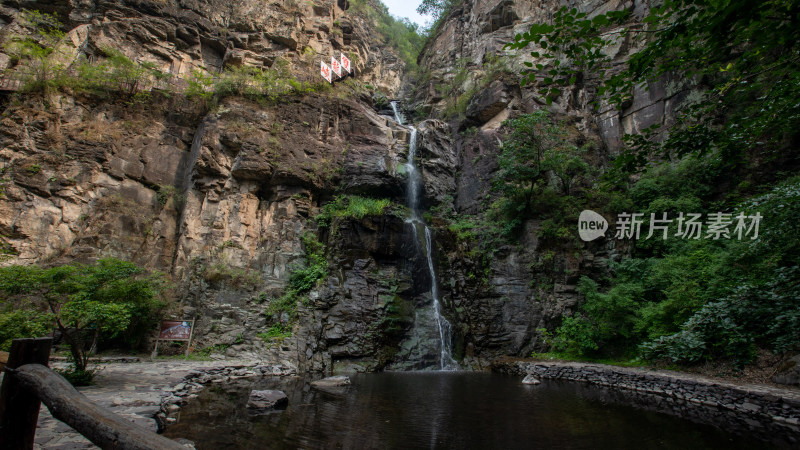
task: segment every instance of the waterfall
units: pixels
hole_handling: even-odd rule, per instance
[[[411,215],[410,223],[414,232],[415,240],[420,241],[417,230],[420,225],[424,230],[425,244],[423,250],[425,254],[431,282],[430,291],[433,303],[432,318],[438,330],[440,353],[439,361],[441,370],[458,370],[458,364],[452,357],[451,341],[452,329],[450,322],[444,317],[439,297],[437,279],[432,254],[433,250],[431,232],[419,215],[419,193],[422,182],[420,173],[416,166],[415,161],[418,142],[418,130],[412,125],[408,125],[411,131],[408,156],[405,166],[407,174],[407,202]],[[403,117],[399,111],[396,102],[390,102],[397,124],[404,125]]]

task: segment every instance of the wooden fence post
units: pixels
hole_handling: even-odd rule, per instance
[[[41,402],[35,393],[30,392],[19,385],[8,369],[15,369],[26,364],[35,364],[48,365],[52,342],[52,338],[13,339],[11,349],[6,367],[6,371],[0,390],[0,449],[32,449]]]

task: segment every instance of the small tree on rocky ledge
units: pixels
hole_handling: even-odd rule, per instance
[[[166,286],[164,275],[159,273],[149,274],[132,263],[111,258],[100,259],[95,265],[71,264],[44,269],[37,266],[13,266],[0,268],[0,301],[7,304],[24,299],[30,299],[41,308],[37,311],[42,315],[51,314],[53,323],[69,346],[75,374],[86,378],[89,352],[100,337],[115,337],[126,333],[129,338],[147,331],[157,320],[164,303],[162,299]]]
[[[19,15],[18,24],[28,31],[27,35],[12,34],[6,40],[3,46],[5,50],[20,65],[16,68],[24,78],[27,90],[46,90],[54,86],[56,79],[63,75],[65,68],[63,61],[63,55],[59,54],[59,46],[65,35],[61,30],[62,25],[55,14],[50,14],[33,11],[23,10]]]

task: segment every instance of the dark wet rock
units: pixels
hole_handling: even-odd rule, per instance
[[[466,114],[468,119],[477,122],[481,124],[485,123],[494,117],[507,107],[513,98],[506,84],[501,80],[496,80],[472,98],[467,108]]]
[[[456,186],[455,182],[457,169],[457,158],[449,127],[445,122],[437,120],[425,120],[418,125],[419,135],[419,146],[417,156],[417,164],[422,172],[423,196],[423,206],[434,206],[443,203],[456,194]]]
[[[288,404],[288,398],[284,392],[277,390],[253,390],[251,392],[246,406],[250,414],[262,414],[271,412],[277,410],[285,409]]]

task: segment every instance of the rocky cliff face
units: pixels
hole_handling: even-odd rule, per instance
[[[0,199],[3,264],[55,264],[112,255],[172,274],[176,287],[175,316],[198,317],[198,347],[222,344],[232,353],[269,350],[255,334],[265,331],[267,303],[283,291],[291,268],[299,264],[304,253],[300,235],[317,229],[313,219],[320,205],[339,192],[402,198],[404,177],[396,170],[405,160],[407,132],[373,110],[369,94],[340,85],[324,92],[263,103],[228,97],[209,111],[179,95],[154,94],[141,104],[62,92],[44,96],[36,94],[5,97],[0,152],[3,179]],[[282,57],[297,80],[316,80],[319,60],[339,50],[350,53],[360,85],[371,85],[389,95],[399,88],[404,66],[393,50],[381,42],[368,18],[348,13],[336,2],[108,2],[21,2],[18,7],[58,13],[69,29],[62,44],[69,49],[67,64],[111,46],[137,62],[149,62],[174,75],[177,85],[195,69],[212,74],[227,66],[248,65],[267,69]],[[2,7],[5,36],[24,33],[15,8]],[[388,240],[403,233],[402,222],[389,224]],[[347,241],[350,247],[361,248],[360,235]],[[13,68],[13,60],[4,55],[0,62]]]
[[[321,230],[313,219],[336,194],[356,194],[404,202],[409,131],[377,112],[369,94],[340,82],[331,90],[261,103],[230,96],[210,110],[179,97],[155,93],[146,105],[69,94],[5,97],[0,144],[2,179],[0,202],[0,236],[5,255],[2,264],[60,263],[112,255],[170,273],[176,285],[175,316],[198,317],[197,347],[216,346],[229,354],[266,354],[296,360],[307,370],[368,370],[433,366],[434,350],[413,334],[414,315],[431,307],[428,275],[407,222],[393,214],[337,221]],[[450,83],[460,70],[469,74],[454,90],[459,94],[480,85],[468,99],[464,120],[428,120],[420,123],[418,160],[423,182],[422,209],[453,208],[460,213],[478,213],[484,208],[502,134],[498,129],[504,119],[539,107],[531,90],[518,88],[516,73],[524,58],[508,58],[509,66],[499,72],[489,67],[508,41],[531,22],[544,20],[562,1],[536,3],[505,0],[471,0],[453,14],[425,48],[418,62],[431,77],[414,91],[402,84],[405,68],[395,52],[382,42],[369,19],[346,11],[347,2],[252,1],[63,1],[42,3],[25,0],[0,9],[0,23],[6,35],[22,31],[15,14],[22,8],[59,13],[69,28],[65,42],[71,58],[96,55],[107,47],[117,48],[133,60],[152,63],[175,76],[178,86],[195,71],[211,74],[236,65],[269,69],[281,58],[298,80],[316,80],[319,61],[340,50],[353,54],[357,80],[391,96],[414,95],[410,104],[434,117],[441,116],[447,102],[441,86]],[[437,222],[433,214],[434,252],[446,315],[454,325],[456,356],[475,368],[496,355],[529,353],[541,343],[540,328],[552,328],[578,301],[575,285],[579,273],[603,271],[618,249],[595,246],[566,248],[549,257],[540,250],[537,221],[528,222],[518,246],[503,246],[491,261],[477,261],[468,245]],[[584,82],[551,107],[569,120],[571,140],[590,144],[598,165],[617,147],[621,130],[636,129],[663,119],[672,99],[667,88],[640,93],[627,112],[605,111],[598,118],[588,106],[593,97],[591,82]],[[292,268],[302,263],[302,234],[314,232],[326,246],[330,274],[301,306],[293,338],[268,344],[256,336],[277,319],[266,311],[285,289]],[[623,6],[642,11],[639,2],[582,2],[588,12]],[[0,70],[14,63],[8,56],[0,54]],[[476,133],[461,133],[468,125],[479,128]]]
[[[500,128],[504,120],[544,108],[564,123],[570,143],[588,149],[588,158],[595,167],[604,166],[620,147],[624,133],[636,133],[654,124],[669,125],[675,107],[689,95],[686,85],[668,77],[648,83],[635,92],[632,101],[621,111],[609,106],[595,107],[597,80],[586,78],[563,90],[563,94],[550,105],[540,99],[535,82],[521,89],[519,81],[525,62],[540,63],[529,54],[532,49],[517,51],[503,49],[517,33],[527,32],[531,24],[551,21],[554,12],[563,6],[575,7],[591,16],[611,10],[627,9],[632,12],[631,21],[641,20],[649,9],[648,1],[555,1],[530,2],[507,0],[475,0],[466,2],[452,11],[418,58],[424,76],[406,92],[412,99],[410,108],[425,116],[448,118],[456,161],[455,195],[439,209],[452,208],[457,214],[482,215],[492,198],[491,181],[497,167],[496,157],[506,136]],[[440,272],[450,278],[445,299],[452,321],[457,324],[460,355],[477,365],[484,359],[504,354],[527,355],[532,351],[546,349],[547,331],[559,325],[563,316],[570,315],[581,299],[575,287],[581,274],[599,276],[607,273],[609,261],[620,258],[627,249],[616,247],[612,239],[603,243],[547,245],[540,240],[541,220],[530,220],[525,225],[517,245],[504,245],[487,261],[476,255],[469,243],[459,241],[455,235],[440,227]],[[622,40],[611,50],[613,59],[620,64],[637,48],[634,41]]]
[[[518,74],[525,69],[525,62],[537,63],[542,62],[529,55],[530,49],[517,51],[504,49],[505,44],[513,41],[516,34],[527,32],[531,24],[550,22],[555,12],[562,7],[576,7],[590,17],[613,10],[630,10],[632,24],[646,16],[651,2],[645,0],[583,1],[549,0],[538,2],[506,0],[474,0],[465,2],[453,11],[434,38],[429,41],[419,59],[429,76],[412,93],[420,106],[433,115],[442,114],[448,100],[443,87],[455,82],[455,90],[458,94],[479,86],[481,91],[470,97],[466,110],[467,123],[479,126],[485,131],[498,128],[501,122],[516,112],[525,112],[544,107],[556,113],[580,119],[576,128],[590,136],[600,135],[607,149],[612,152],[619,149],[623,133],[635,133],[655,124],[669,125],[669,120],[675,108],[688,94],[683,83],[668,77],[651,81],[634,93],[633,101],[620,112],[608,105],[595,109],[591,103],[596,100],[597,79],[587,78],[570,87],[550,106],[545,105],[536,92],[538,85],[534,83],[520,89]],[[609,49],[609,56],[622,63],[637,47],[637,43],[625,38]],[[466,76],[455,78],[459,71],[466,71]]]
[[[72,56],[94,56],[107,47],[117,49],[135,61],[153,63],[157,68],[177,76],[188,76],[196,70],[215,74],[225,68],[242,65],[269,68],[280,58],[287,59],[298,80],[316,80],[320,60],[328,60],[335,51],[347,51],[361,80],[391,93],[399,89],[404,69],[403,64],[394,51],[384,44],[369,20],[346,12],[347,2],[343,0],[310,2],[292,0],[227,2],[220,0],[128,0],[119,2],[99,0],[59,0],[51,2],[23,1],[11,2],[0,10],[4,34],[20,31],[17,12],[24,9],[57,14],[68,28],[66,45],[72,48]],[[5,69],[11,61],[6,54],[0,57],[0,69]]]

